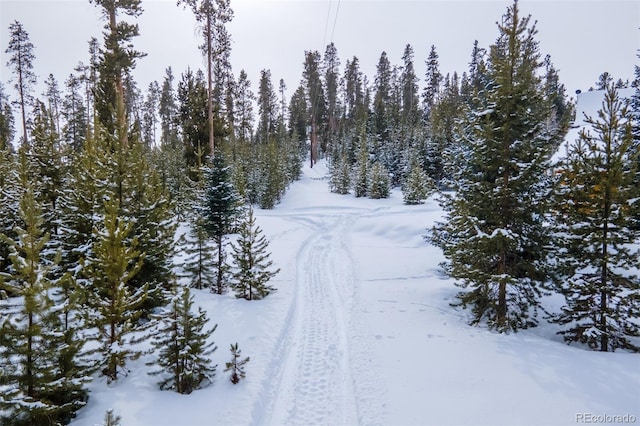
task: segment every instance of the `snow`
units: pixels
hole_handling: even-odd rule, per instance
[[[157,377],[147,375],[153,355],[146,355],[127,365],[131,372],[113,384],[100,377],[92,382],[90,400],[72,424],[79,426],[101,424],[107,409],[122,417],[122,425],[339,425],[344,424],[389,425],[572,425],[589,416],[631,416],[640,420],[640,357],[626,352],[602,353],[564,344],[552,324],[506,336],[467,324],[467,312],[450,306],[458,290],[438,265],[444,258],[438,249],[425,243],[421,235],[444,214],[432,198],[422,205],[403,206],[401,193],[395,189],[389,199],[373,200],[329,193],[324,162],[320,162],[312,169],[306,166],[302,180],[293,184],[280,205],[273,210],[255,210],[257,222],[269,240],[274,267],[282,270],[270,283],[278,289],[263,300],[251,301],[194,290],[195,310],[200,305],[218,328],[212,336],[219,349],[211,356],[218,368],[213,386],[185,395],[157,389]],[[251,361],[246,365],[246,379],[232,386],[223,365],[232,358],[228,347],[234,342]]]

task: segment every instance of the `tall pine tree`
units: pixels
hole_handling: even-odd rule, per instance
[[[62,322],[64,306],[57,303],[52,297],[68,276],[53,280],[51,272],[58,260],[47,258],[46,246],[49,236],[43,230],[42,212],[35,198],[32,188],[28,188],[21,199],[19,211],[21,225],[16,228],[17,237],[13,239],[0,235],[9,244],[12,267],[9,273],[0,274],[0,282],[2,290],[17,297],[1,305],[3,313],[0,317],[0,362],[3,375],[0,379],[0,416],[2,424],[33,426],[67,423],[86,402],[87,392],[84,385],[90,380],[86,368],[82,367],[77,358],[80,348],[85,343],[71,330],[67,333]]]
[[[621,99],[613,85],[609,82],[601,109],[596,117],[587,117],[586,122],[591,129],[583,129],[564,162],[559,186],[556,236],[554,240],[560,242],[560,256],[558,260],[561,271],[559,283],[561,291],[566,296],[566,305],[554,320],[568,327],[560,332],[567,342],[580,342],[602,352],[621,348],[639,351],[640,324],[636,320],[640,315],[640,281],[628,271],[637,266],[638,250],[635,245],[639,240],[640,232],[636,226],[639,191],[638,184],[638,161],[640,149],[633,139],[631,113],[625,100]]]
[[[536,316],[542,284],[549,277],[546,262],[548,237],[543,216],[547,213],[548,183],[546,177],[551,153],[562,133],[545,125],[550,111],[550,100],[545,96],[543,81],[538,72],[541,65],[535,26],[530,24],[530,17],[521,18],[516,0],[503,17],[497,42],[491,47],[488,77],[490,84],[476,95],[479,103],[467,112],[460,137],[466,162],[454,178],[455,193],[446,197],[443,204],[447,222],[436,224],[430,239],[442,248],[447,259],[446,270],[463,290],[458,296],[461,306],[471,308],[473,315],[472,323],[486,322],[489,327],[502,331],[516,330],[537,324]]]

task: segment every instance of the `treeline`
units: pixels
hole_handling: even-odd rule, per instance
[[[515,331],[537,325],[541,311],[547,319],[562,326],[560,333],[568,343],[579,342],[599,351],[640,350],[640,283],[639,279],[640,243],[640,67],[635,67],[635,94],[628,100],[618,92],[625,84],[604,73],[596,86],[605,93],[597,116],[587,118],[588,125],[575,141],[568,141],[566,154],[551,161],[566,133],[570,110],[557,86],[557,76],[547,59],[541,59],[535,28],[529,17],[521,17],[516,1],[502,18],[496,43],[491,45],[469,102],[462,107],[444,163],[452,190],[441,197],[446,219],[428,232],[427,240],[442,248],[447,260],[443,266],[462,289],[455,304],[470,309],[472,324],[482,323],[501,332]],[[561,294],[566,302],[558,313],[547,313],[541,303],[544,295]]]
[[[205,312],[194,312],[189,286],[224,293],[231,290],[240,299],[259,300],[276,289],[267,283],[278,271],[272,269],[266,242],[246,202],[272,207],[300,171],[301,155],[298,146],[281,137],[283,120],[259,141],[252,131],[237,141],[231,137],[233,127],[210,121],[211,95],[202,73],[186,71],[175,92],[170,70],[161,90],[154,84],[143,102],[130,73],[141,54],[132,45],[139,28],[134,24],[118,20],[119,15],[138,16],[142,11],[139,1],[94,1],[106,20],[104,44],[90,40],[90,65],[79,65],[66,82],[66,96],[62,94],[53,75],[49,77],[43,97],[35,99],[34,48],[24,27],[17,21],[10,25],[11,40],[6,48],[18,98],[11,104],[3,93],[0,97],[0,423],[10,425],[48,425],[68,423],[88,399],[87,385],[97,373],[111,382],[129,374],[130,362],[146,353],[140,345],[151,338],[155,365],[165,368],[148,373],[160,375],[159,387],[187,394],[212,382],[217,371],[209,356],[216,348]],[[210,19],[223,22],[222,14],[230,13],[228,2],[187,2]],[[245,375],[238,343],[231,346],[230,378],[235,384]],[[17,112],[20,138],[15,148],[13,142]],[[179,223],[187,223],[188,233],[177,233]],[[173,263],[178,253],[186,256],[179,266]],[[230,233],[238,234],[229,245]],[[214,28],[223,35],[223,25]]]

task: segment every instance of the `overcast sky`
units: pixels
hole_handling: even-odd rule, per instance
[[[497,22],[512,2],[508,0],[412,0],[230,0],[235,16],[229,27],[233,40],[231,59],[235,75],[245,68],[256,92],[260,69],[271,69],[274,88],[282,77],[288,87],[287,96],[291,95],[300,82],[305,50],[319,50],[322,54],[329,41],[335,42],[343,66],[354,55],[358,57],[363,71],[372,80],[381,51],[386,51],[392,63],[399,65],[405,45],[410,43],[414,47],[416,72],[422,80],[425,68],[424,63],[432,43],[440,55],[440,72],[466,72],[474,40],[487,48],[498,36]],[[632,79],[640,42],[640,1],[590,0],[520,0],[520,11],[537,19],[541,54],[550,56],[571,96],[578,89],[587,90],[602,72],[607,71],[616,78]],[[12,76],[6,65],[9,24],[15,20],[22,22],[35,46],[35,70],[41,83],[52,72],[61,85],[79,61],[88,63],[87,42],[93,35],[102,42],[101,12],[87,0],[0,0],[0,79],[8,90]],[[188,67],[203,68],[193,16],[190,11],[177,7],[174,0],[142,0],[144,12],[138,20],[141,36],[133,40],[137,49],[147,53],[146,57],[139,60],[135,75],[142,90],[153,80],[163,81],[165,67],[171,65],[177,78]]]

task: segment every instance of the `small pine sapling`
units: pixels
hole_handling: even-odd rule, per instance
[[[247,300],[255,300],[263,298],[276,289],[268,285],[268,281],[280,271],[280,268],[273,271],[269,270],[274,261],[269,260],[270,253],[267,252],[268,242],[257,225],[253,213],[253,209],[249,208],[247,217],[240,227],[239,233],[240,235],[236,243],[232,245],[236,270],[234,274],[232,286],[237,298],[243,298]]]
[[[153,375],[160,375],[162,379],[159,383],[161,390],[170,389],[182,394],[189,394],[194,390],[207,386],[213,381],[217,366],[212,364],[208,356],[214,352],[217,348],[209,338],[216,329],[217,325],[207,330],[205,327],[209,320],[205,312],[200,307],[197,314],[192,312],[193,298],[188,287],[184,287],[180,291],[176,288],[168,311],[163,319],[163,325],[152,342],[152,346],[159,351],[158,358],[147,365],[156,365],[160,368],[148,374]]]
[[[108,409],[105,414],[103,426],[120,426],[120,423],[121,417],[117,415],[114,415],[113,410],[114,409]]]
[[[232,356],[231,361],[226,363],[225,373],[231,371],[230,380],[233,384],[237,384],[241,380],[245,378],[244,365],[251,361],[249,357],[241,360],[241,351],[238,346],[237,341],[235,345],[231,344],[230,349]]]

